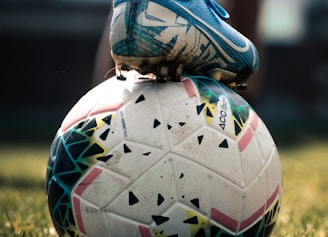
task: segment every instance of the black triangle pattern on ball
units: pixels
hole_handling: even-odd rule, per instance
[[[197,138],[199,146],[200,145],[201,145],[204,137],[202,134],[201,136],[198,136]]]
[[[123,144],[123,147],[124,153],[131,153],[132,152],[130,148],[125,144]]]
[[[78,231],[73,216],[72,207],[71,192],[76,183],[80,178],[88,169],[91,166],[97,162],[107,162],[113,155],[104,155],[104,149],[89,136],[94,136],[94,131],[103,124],[110,125],[112,118],[112,114],[106,115],[102,118],[93,118],[82,121],[59,136],[57,134],[51,146],[51,152],[48,163],[47,170],[47,181],[46,190],[48,198],[48,205],[51,217],[55,227],[59,235],[63,236],[67,235],[72,236],[77,236]],[[103,133],[103,138],[109,134],[106,132],[107,134]],[[98,125],[98,121],[102,121]]]
[[[94,128],[97,127],[97,123],[95,118],[93,118],[84,125],[86,126],[83,126],[82,131],[86,131]]]
[[[85,140],[86,138],[86,136],[85,135],[73,130],[69,135],[66,140],[66,144],[71,144],[77,142],[75,141]]]
[[[205,103],[201,103],[203,104],[196,106],[197,114],[198,115],[200,115],[206,104]]]
[[[99,157],[96,159],[103,162],[106,162],[114,156],[111,154],[110,155]]]
[[[182,128],[186,123],[184,122],[179,122],[179,124]]]
[[[196,198],[191,200],[190,201],[195,207],[199,209],[200,205],[199,207],[199,200],[200,199]]]
[[[111,114],[107,116],[102,119],[107,125],[111,125],[112,115],[113,114]]]
[[[219,145],[220,148],[229,148],[228,142],[227,139],[224,139]]]
[[[140,201],[139,200],[136,196],[131,190],[129,193],[129,205],[131,206],[136,204]]]
[[[89,138],[90,137],[94,134],[94,130],[90,130],[86,132],[86,134]]]
[[[155,119],[154,118],[153,127],[153,128],[157,128],[160,124],[161,126],[161,122],[159,120]]]
[[[99,136],[101,139],[101,140],[105,141],[107,138],[110,131],[109,127],[108,129],[107,129]]]
[[[144,101],[145,101],[145,96],[144,95],[140,95],[136,101],[135,102],[136,104],[141,102]]]
[[[159,192],[157,200],[157,206],[160,206],[165,200],[165,199]]]
[[[77,160],[79,159],[81,155],[81,151],[82,151],[86,150],[89,145],[90,145],[90,141],[86,140],[87,141],[83,141],[76,143],[75,143],[69,146],[69,154],[75,159],[73,160]]]
[[[183,219],[183,223],[197,225],[199,223],[198,220],[197,216],[194,216],[188,219],[184,220]]]
[[[156,224],[156,225],[160,225],[168,221],[170,218],[165,216],[157,215],[152,215],[152,218]]]
[[[206,108],[206,116],[210,117],[214,117],[212,113],[209,108]]]
[[[105,150],[96,143],[93,143],[84,153],[82,156],[82,158],[84,158],[97,155],[98,154],[102,154],[104,151]]]

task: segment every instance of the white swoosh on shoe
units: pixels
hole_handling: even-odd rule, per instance
[[[137,23],[143,26],[148,27],[162,27],[160,26],[169,27],[177,27],[186,26],[189,24],[188,23],[184,18],[177,16],[177,14],[163,6],[156,3],[150,2],[149,1],[147,9],[143,11],[138,15],[137,19]]]

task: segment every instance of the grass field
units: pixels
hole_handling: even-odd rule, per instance
[[[327,142],[319,142],[314,141],[303,143],[298,146],[279,148],[283,168],[284,188],[282,206],[278,222],[273,233],[274,237],[288,236],[324,237],[328,236],[328,149]],[[22,145],[10,146],[0,146],[0,237],[15,236],[55,236],[54,230],[48,212],[44,189],[45,185],[44,180],[49,147],[43,146],[20,146]]]

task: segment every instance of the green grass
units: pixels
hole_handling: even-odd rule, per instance
[[[48,212],[44,188],[45,186],[45,174],[49,148],[45,146],[40,147],[36,146],[16,145],[18,146],[0,146],[0,233],[0,237],[15,236],[30,236],[35,237],[40,236],[51,236],[54,231]]]
[[[317,142],[311,142],[307,144],[302,144],[298,147],[294,147],[291,149],[282,149],[280,153],[283,171],[283,195],[281,212],[279,216],[279,220],[274,232],[274,236],[278,237],[283,236],[290,237],[288,236],[324,237],[328,236],[328,142],[315,143]]]
[[[282,206],[278,222],[273,233],[274,237],[288,236],[324,237],[328,236],[328,148],[327,143],[308,142],[300,144],[291,148],[286,147],[279,149],[283,168],[284,188]],[[48,212],[44,189],[45,185],[45,173],[48,156],[49,147],[45,146],[0,146],[0,237],[13,236],[54,236],[54,230]]]

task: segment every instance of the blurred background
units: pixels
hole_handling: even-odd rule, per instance
[[[80,97],[90,89],[96,50],[105,25],[110,4],[108,0],[0,0],[0,77],[1,81],[0,106],[1,142],[34,142],[50,144],[63,118]],[[267,125],[279,145],[309,136],[324,137],[328,129],[328,0],[263,0],[260,18],[260,31],[266,51],[266,66],[261,93],[253,105],[255,109]]]

